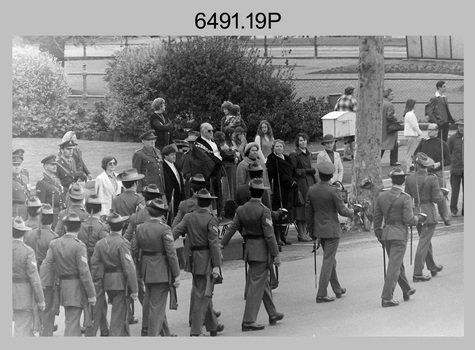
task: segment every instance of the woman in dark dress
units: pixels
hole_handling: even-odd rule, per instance
[[[173,124],[169,118],[164,114],[166,106],[164,98],[156,98],[152,103],[152,112],[150,116],[150,126],[153,131],[157,137],[155,141],[155,147],[161,151],[167,145],[171,143],[171,133],[174,128]]]

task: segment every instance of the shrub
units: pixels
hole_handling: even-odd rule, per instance
[[[13,47],[12,54],[12,130],[13,136],[40,136],[49,131],[55,131],[57,120],[63,117],[68,110],[67,96],[68,94],[68,87],[66,77],[63,69],[50,54],[44,52],[40,52],[36,49],[29,47]]]

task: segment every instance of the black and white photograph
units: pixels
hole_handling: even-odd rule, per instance
[[[309,3],[277,4],[273,2],[229,4],[214,1],[184,5],[140,2],[116,10],[110,4],[53,12],[46,5],[30,27],[13,24],[4,37],[7,106],[5,110],[5,150],[12,150],[12,204],[2,214],[12,212],[12,251],[6,246],[6,275],[12,273],[10,316],[3,332],[13,343],[32,337],[64,338],[60,344],[70,346],[66,337],[177,337],[183,346],[194,346],[191,337],[217,338],[221,345],[230,346],[233,340],[269,339],[272,346],[319,345],[347,348],[355,337],[367,348],[387,338],[436,342],[433,337],[462,348],[468,332],[470,279],[471,256],[464,249],[470,238],[464,232],[464,124],[471,119],[465,104],[465,56],[470,57],[471,32],[452,15],[468,21],[464,4],[446,11],[436,6],[432,21],[425,7],[402,1],[403,8],[369,10],[376,2]],[[340,10],[354,6],[354,13],[338,15]]]

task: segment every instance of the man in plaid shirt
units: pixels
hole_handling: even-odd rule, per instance
[[[344,93],[338,100],[334,108],[335,111],[349,111],[356,112],[357,104],[357,100],[353,97],[353,93],[355,88],[353,85],[350,85],[345,88]],[[355,140],[355,136],[344,137],[344,143],[345,147],[344,149],[343,160],[352,160],[353,156],[353,143]],[[350,150],[349,156],[347,156],[348,147]]]

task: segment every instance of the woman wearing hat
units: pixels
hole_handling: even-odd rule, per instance
[[[308,188],[317,182],[315,176],[317,170],[311,166],[311,156],[310,151],[307,149],[308,137],[307,133],[298,133],[295,139],[295,144],[296,148],[289,154],[290,159],[294,168],[297,177],[298,189],[305,200],[308,190]],[[297,226],[298,236],[298,241],[308,242],[312,240],[306,234],[306,227],[305,206],[294,207],[294,213]]]
[[[238,165],[236,171],[236,188],[240,186],[249,183],[250,179],[248,172],[249,165],[256,162],[261,165],[264,170],[263,176],[265,185],[268,187],[270,186],[267,169],[264,162],[258,157],[259,146],[254,142],[249,142],[246,146],[243,154],[244,158]]]
[[[102,159],[102,167],[104,170],[104,172],[97,176],[95,183],[95,190],[96,194],[100,197],[103,203],[102,206],[101,215],[108,215],[112,206],[112,199],[121,193],[121,188],[122,184],[117,178],[117,174],[115,171],[117,165],[117,161],[115,157],[107,156]]]
[[[332,182],[339,181],[341,182],[343,178],[343,173],[344,169],[342,163],[341,158],[338,152],[333,151],[336,140],[331,134],[326,134],[323,138],[321,143],[325,149],[319,152],[317,156],[317,165],[325,161],[333,163],[336,169],[331,180]]]

